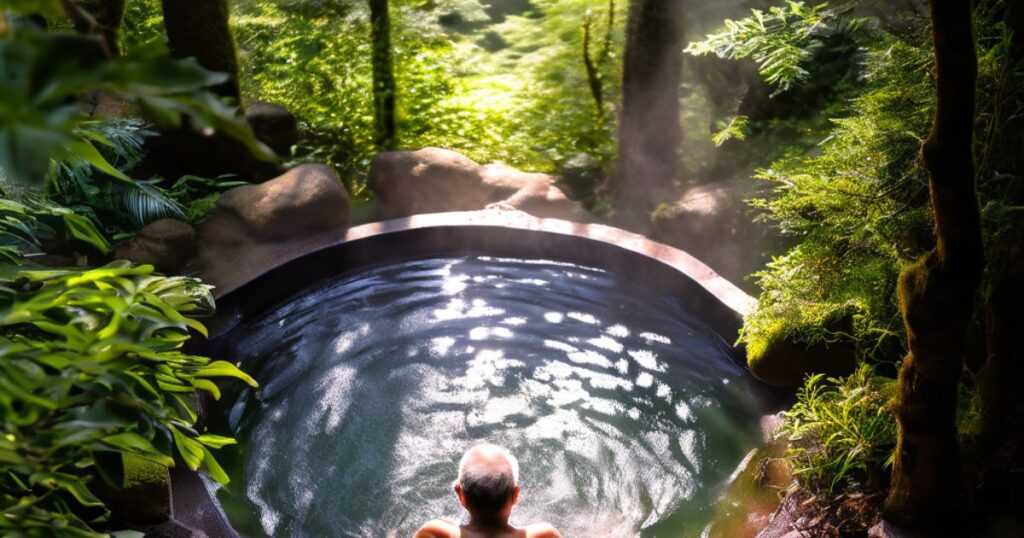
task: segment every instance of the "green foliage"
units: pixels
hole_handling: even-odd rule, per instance
[[[22,202],[7,198],[11,185],[0,181],[0,228],[0,264],[7,263],[21,264],[24,251],[41,252],[42,242],[49,239],[59,239],[79,241],[90,245],[103,254],[112,250],[105,236],[85,217],[37,195],[22,193]],[[55,234],[59,228],[65,235],[59,238]]]
[[[90,523],[83,514],[103,515],[102,505],[90,485],[102,479],[119,488],[118,473],[108,456],[125,452],[171,467],[174,449],[192,470],[204,466],[215,480],[228,480],[210,451],[234,441],[194,430],[197,419],[193,395],[200,390],[219,398],[219,389],[209,378],[237,378],[255,387],[255,382],[231,364],[181,352],[190,330],[205,333],[204,327],[192,317],[213,309],[208,287],[190,278],[155,276],[150,266],[133,267],[122,261],[93,270],[44,270],[4,268],[0,283],[0,404],[3,424],[0,434],[0,532],[39,535],[48,529],[67,534],[90,535]]]
[[[111,143],[102,136],[81,126],[87,120],[78,97],[89,91],[103,90],[138,106],[147,118],[162,127],[177,127],[187,122],[197,128],[218,130],[243,142],[258,155],[273,160],[271,152],[256,140],[248,126],[237,117],[232,109],[209,94],[204,88],[224,81],[226,75],[206,71],[193,60],[176,60],[164,55],[107,60],[98,40],[91,37],[60,33],[45,33],[29,25],[5,27],[0,46],[0,166],[11,180],[39,185],[52,176],[55,166],[82,159],[115,179],[128,179],[104,158],[98,148]]]
[[[891,465],[896,439],[896,427],[891,404],[895,388],[895,380],[873,376],[871,367],[865,364],[849,377],[842,379],[830,378],[826,380],[819,374],[810,376],[797,394],[797,403],[783,415],[785,420],[781,433],[790,438],[792,446],[788,454],[794,465],[794,474],[804,486],[814,491],[832,494],[857,490],[864,485],[870,473],[879,471]]]
[[[818,327],[831,311],[854,306],[859,312],[853,331],[862,358],[890,364],[902,360],[905,337],[894,294],[899,270],[934,246],[926,176],[918,161],[919,146],[929,132],[935,102],[933,57],[927,35],[896,36],[880,34],[872,39],[866,59],[866,84],[841,117],[833,119],[834,128],[814,157],[782,160],[757,176],[776,185],[773,196],[752,202],[764,212],[763,218],[800,240],[797,245],[756,275],[763,290],[756,309],[745,321],[742,338],[752,350],[763,348],[777,338],[793,338],[813,344],[823,338]],[[987,9],[980,9],[977,18],[979,68],[976,131],[977,179],[989,259],[998,261],[989,267],[990,275],[1020,266],[1024,215],[1019,209],[1024,193],[1019,147],[1024,141],[1024,128],[1019,120],[1024,114],[1024,62],[1013,57],[1008,28]]]
[[[534,1],[530,12],[509,14],[503,21],[491,23],[477,0],[443,2],[391,1],[392,39],[398,94],[398,148],[411,149],[432,146],[451,148],[481,162],[499,161],[528,170],[555,172],[583,154],[607,168],[614,155],[614,113],[618,95],[618,56],[623,36],[621,22],[608,29],[607,3],[599,0]],[[347,0],[278,2],[253,0],[239,4],[234,21],[243,67],[243,96],[271,102],[285,106],[300,119],[303,135],[296,158],[323,162],[337,169],[350,192],[357,198],[369,198],[364,179],[375,148],[373,142],[372,71],[370,63],[370,33],[366,1]],[[592,35],[611,38],[607,53],[596,52],[604,96],[604,111],[595,110],[583,61],[581,24],[589,20]],[[614,3],[615,20],[623,21],[626,2]]]
[[[784,6],[771,7],[767,12],[753,8],[751,16],[743,19],[724,21],[725,28],[720,32],[709,35],[702,41],[690,43],[684,52],[697,56],[714,54],[722,58],[737,59],[750,58],[757,63],[760,75],[780,93],[805,80],[810,75],[808,64],[814,56],[815,47],[820,47],[827,36],[837,31],[855,33],[867,24],[867,19],[839,19],[842,10],[827,10],[827,3],[810,7],[801,2],[789,0]]]
[[[322,162],[337,169],[350,193],[356,197],[365,196],[364,179],[354,177],[366,171],[373,153],[373,113],[368,20],[365,8],[345,15],[326,12],[304,14],[292,5],[275,2],[257,2],[237,8],[233,23],[242,65],[242,91],[244,98],[273,102],[286,108],[299,118],[304,136],[297,149],[299,159]]]
[[[712,141],[716,147],[720,147],[726,142],[730,140],[745,140],[747,136],[747,131],[749,120],[748,116],[738,115],[733,117],[716,133],[712,137]]]
[[[843,117],[833,119],[834,128],[816,156],[779,161],[756,176],[776,185],[773,197],[751,201],[754,206],[765,211],[762,217],[801,242],[756,275],[763,290],[756,310],[746,319],[742,339],[755,349],[778,337],[793,337],[813,344],[821,338],[806,330],[837,309],[854,307],[859,311],[854,336],[864,357],[882,361],[897,361],[902,355],[902,325],[893,296],[900,267],[930,248],[932,241],[926,179],[916,160],[920,144],[929,130],[935,93],[930,79],[931,49],[891,37],[878,36],[867,55],[867,85],[851,103]]]
[[[139,119],[95,120],[85,115],[83,95],[104,91],[137,107],[151,122],[168,128],[187,124],[221,131],[242,141],[257,153],[269,153],[234,112],[203,89],[224,79],[188,60],[175,60],[141,45],[125,59],[105,59],[96,39],[86,36],[43,32],[26,22],[5,16],[0,21],[0,229],[0,489],[0,534],[7,536],[99,536],[95,530],[106,524],[108,512],[94,491],[98,481],[120,488],[122,456],[132,454],[166,467],[174,465],[176,455],[191,469],[205,468],[211,477],[224,483],[228,478],[210,451],[235,442],[231,439],[197,431],[196,397],[200,391],[219,398],[218,378],[235,378],[255,386],[255,382],[232,364],[182,352],[191,330],[204,335],[206,330],[195,318],[213,310],[209,287],[189,278],[156,276],[152,267],[116,262],[96,269],[48,269],[29,264],[32,257],[71,241],[88,244],[102,255],[111,251],[106,232],[130,229],[160,216],[186,216],[183,201],[206,196],[224,182],[181,177],[168,191],[160,188],[157,180],[135,181],[124,173],[140,161],[144,130]],[[13,8],[34,11],[45,5],[22,1]],[[55,2],[48,14],[59,17],[61,5]],[[197,184],[211,189],[198,195]]]
[[[182,177],[171,183],[163,178],[155,177],[144,180],[114,178],[93,166],[86,160],[73,157],[58,166],[52,182],[47,189],[48,197],[99,224],[103,229],[116,236],[135,232],[151,222],[165,218],[194,222],[200,220],[212,207],[209,200],[215,200],[223,190],[247,183],[223,178],[211,179],[188,175]],[[80,128],[106,140],[102,155],[116,169],[126,174],[143,159],[142,148],[144,138],[154,134],[144,128],[143,122],[136,118],[120,118],[109,120],[85,122]]]

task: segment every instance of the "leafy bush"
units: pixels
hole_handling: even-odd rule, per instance
[[[0,534],[7,536],[95,536],[109,515],[94,491],[99,480],[119,488],[122,456],[131,455],[165,466],[175,465],[175,454],[191,469],[203,467],[218,482],[228,480],[210,451],[235,442],[231,439],[197,431],[196,394],[204,392],[219,398],[219,388],[211,379],[234,378],[255,386],[255,382],[231,364],[182,352],[191,330],[205,335],[205,328],[193,318],[213,309],[210,288],[191,278],[154,276],[152,267],[116,262],[94,269],[51,269],[36,266],[27,261],[54,245],[80,240],[105,255],[111,250],[108,239],[89,217],[103,223],[102,213],[127,209],[126,200],[141,207],[156,198],[138,198],[150,185],[130,179],[123,172],[139,149],[132,122],[97,122],[86,118],[81,97],[91,91],[109,91],[137,105],[155,123],[172,126],[188,123],[228,133],[259,152],[266,152],[232,110],[210,96],[203,88],[224,78],[200,68],[194,61],[173,60],[165,55],[107,59],[94,38],[56,32],[47,34],[23,19],[4,13],[0,25],[0,204],[0,448]],[[64,4],[57,0],[24,0],[4,7],[60,18]]]
[[[155,276],[150,266],[133,267],[122,261],[93,270],[41,270],[4,268],[0,283],[0,412],[4,419],[0,440],[0,529],[5,533],[45,534],[45,529],[70,535],[88,535],[91,522],[82,519],[87,510],[103,508],[89,485],[102,478],[117,488],[120,461],[109,456],[128,452],[167,466],[174,466],[173,447],[190,469],[204,466],[213,478],[224,483],[227,479],[210,450],[235,442],[229,438],[196,432],[195,392],[203,391],[219,398],[219,389],[209,378],[230,377],[255,385],[254,381],[229,363],[188,354],[180,350],[192,330],[205,334],[203,326],[192,317],[212,309],[208,287],[190,278]]]
[[[833,119],[834,127],[817,156],[779,161],[756,176],[775,185],[773,196],[751,202],[765,212],[761,218],[779,227],[784,233],[800,238],[800,243],[755,275],[763,290],[756,310],[746,318],[741,339],[755,350],[778,338],[794,338],[811,344],[821,340],[820,335],[806,333],[803,327],[814,327],[838,310],[856,310],[855,337],[864,357],[893,362],[902,356],[902,325],[893,295],[900,266],[931,246],[931,220],[928,208],[926,179],[916,161],[920,142],[928,133],[934,97],[929,71],[929,49],[891,38],[878,41],[868,54],[866,89],[853,101],[844,117]]]
[[[751,58],[758,64],[760,75],[780,93],[806,80],[810,74],[808,67],[816,50],[824,45],[824,40],[832,33],[856,33],[868,23],[866,18],[841,18],[843,10],[828,9],[827,4],[807,6],[802,2],[788,0],[785,5],[772,7],[767,11],[753,8],[751,16],[743,19],[724,21],[725,28],[721,32],[709,35],[702,41],[690,43],[685,52],[697,56],[714,54],[722,58],[736,59]]]
[[[80,128],[107,141],[101,152],[104,158],[127,179],[114,177],[79,157],[71,157],[60,163],[46,191],[48,198],[86,217],[117,238],[130,234],[159,219],[168,218],[193,222],[201,219],[224,190],[247,183],[233,180],[228,177],[213,179],[187,175],[173,181],[163,178],[134,179],[126,176],[144,157],[142,150],[145,137],[154,135],[141,119],[129,117],[85,122]]]
[[[881,470],[891,465],[896,439],[896,427],[890,404],[895,388],[895,380],[873,376],[871,367],[865,364],[849,377],[842,379],[830,378],[826,380],[820,375],[810,376],[797,395],[797,402],[784,416],[785,420],[782,433],[790,438],[792,445],[788,455],[793,462],[794,474],[803,485],[816,492],[835,493],[855,490],[864,485],[870,473]]]
[[[829,313],[848,308],[856,309],[854,333],[862,358],[885,364],[897,363],[904,354],[905,339],[894,293],[899,269],[934,246],[926,177],[918,161],[920,144],[929,132],[935,101],[933,56],[927,35],[894,36],[879,32],[867,46],[865,84],[843,115],[832,120],[835,125],[816,156],[778,161],[757,176],[776,185],[773,196],[752,201],[764,213],[761,217],[800,241],[756,276],[763,290],[756,310],[746,318],[741,339],[754,351],[781,337],[813,343],[823,338],[817,320],[828,319]],[[977,14],[979,68],[976,131],[977,177],[986,242],[991,260],[1019,260],[1023,214],[1018,209],[1024,196],[1024,181],[1018,148],[1024,134],[1019,118],[1024,111],[1024,63],[1012,56],[1010,31],[991,10],[982,8]],[[998,264],[989,268],[990,273],[1005,270]]]
[[[126,176],[105,160],[97,148],[111,144],[101,133],[82,127],[88,119],[78,98],[89,91],[103,90],[114,94],[138,106],[150,120],[162,126],[180,126],[185,120],[197,128],[218,130],[243,142],[258,155],[272,160],[269,150],[257,141],[249,127],[234,114],[234,110],[213,97],[205,88],[223,81],[227,76],[205,70],[192,59],[176,60],[162,54],[138,58],[107,59],[96,38],[63,33],[46,34],[29,23],[0,26],[0,60],[0,92],[4,97],[0,102],[0,166],[10,180],[39,184],[52,177],[56,170],[51,161],[58,165],[71,161],[84,161],[117,179],[127,180]]]

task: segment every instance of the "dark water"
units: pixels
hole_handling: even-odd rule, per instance
[[[554,262],[467,257],[420,260],[379,268],[323,284],[234,332],[235,353],[261,382],[259,394],[246,391],[232,407],[231,419],[243,456],[234,465],[232,486],[221,494],[234,523],[247,533],[277,536],[411,536],[420,524],[434,517],[463,518],[451,488],[460,454],[483,440],[507,446],[520,460],[523,491],[513,522],[550,521],[568,537],[619,536],[698,537],[710,518],[710,508],[737,462],[758,442],[755,382],[726,356],[730,347],[675,300],[645,292],[643,285],[599,270]]]

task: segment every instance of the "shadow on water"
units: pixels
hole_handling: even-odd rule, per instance
[[[756,384],[730,358],[731,347],[675,299],[645,292],[638,284],[595,269],[554,262],[465,257],[420,260],[376,268],[314,287],[229,334],[231,352],[262,384],[259,392],[245,391],[231,405],[229,421],[241,444],[230,467],[232,493],[221,496],[235,526],[250,534],[305,536],[407,536],[430,517],[463,517],[451,489],[459,456],[467,447],[485,441],[506,445],[522,462],[523,497],[512,521],[550,520],[568,536],[699,536],[732,469],[758,441],[757,419],[761,411]]]

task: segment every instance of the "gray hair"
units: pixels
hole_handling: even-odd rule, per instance
[[[504,448],[491,444],[482,444],[472,448],[463,455],[460,461],[458,482],[469,505],[480,516],[497,515],[518,483],[519,466],[515,457]],[[481,463],[473,457],[479,454],[492,461]]]

